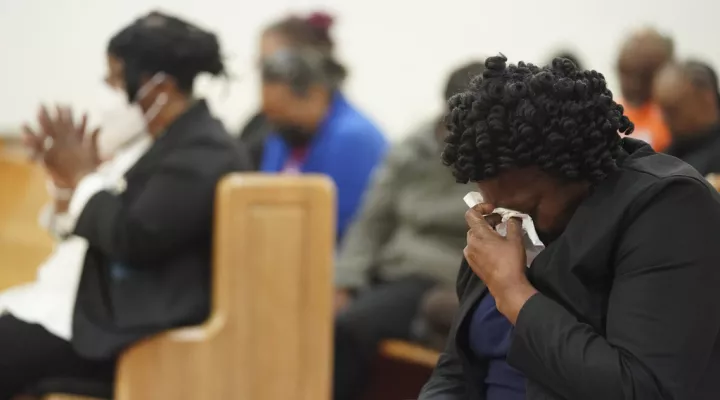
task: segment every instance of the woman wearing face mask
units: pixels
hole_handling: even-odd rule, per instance
[[[633,127],[598,72],[578,70],[569,59],[555,59],[550,66],[540,68],[531,64],[508,65],[505,56],[488,58],[485,72],[464,92],[452,97],[447,123],[450,131],[442,158],[459,182],[475,181],[485,200],[466,213],[469,230],[457,287],[461,303],[450,340],[431,379],[420,396],[420,400],[595,400],[636,399],[712,400],[720,398],[720,258],[716,249],[720,230],[720,197],[694,168],[675,158],[654,152],[648,144],[618,135],[632,133]],[[533,231],[513,217],[507,224],[505,236],[484,218],[499,206],[530,215],[545,248],[530,262],[522,233]]]
[[[384,158],[387,142],[380,130],[340,92],[335,76],[328,71],[326,55],[313,49],[281,49],[264,59],[262,65],[262,105],[264,113],[273,126],[273,131],[266,139],[260,171],[271,173],[299,174],[310,173],[324,174],[332,178],[337,187],[337,236],[340,241],[359,206],[374,168]]]
[[[332,16],[322,12],[315,12],[305,16],[290,16],[269,25],[262,33],[260,41],[260,61],[279,50],[289,48],[312,48],[326,55],[325,67],[330,75],[334,77],[338,84],[345,80],[347,72],[344,66],[333,56],[334,42],[330,31],[334,22]],[[249,120],[242,130],[239,137],[241,141],[247,145],[256,167],[259,169],[265,140],[268,134],[272,132],[273,128],[264,113],[260,111]]]
[[[73,313],[57,317],[66,321],[50,321],[44,315],[26,319],[12,309],[0,319],[0,399],[6,399],[48,379],[59,378],[78,378],[109,384],[102,393],[82,393],[105,396],[109,394],[116,357],[121,350],[141,338],[172,327],[199,323],[206,318],[209,308],[212,218],[215,188],[219,179],[228,173],[249,169],[246,155],[209,111],[205,102],[192,97],[193,80],[200,73],[220,74],[224,71],[216,36],[174,17],[154,12],[136,21],[113,37],[108,47],[108,84],[133,105],[132,111],[143,119],[148,138],[125,142],[125,158],[118,153],[108,163],[118,163],[110,177],[99,168],[98,140],[90,141],[84,123],[76,123],[68,109],[40,112],[38,133],[28,132],[28,138],[63,194],[55,203],[56,212],[63,217],[56,228],[62,237],[80,242],[87,249],[78,259],[82,264]]]

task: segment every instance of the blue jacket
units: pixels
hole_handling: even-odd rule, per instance
[[[327,175],[333,180],[337,188],[337,236],[339,242],[361,203],[372,172],[376,165],[383,160],[388,144],[384,136],[373,123],[350,104],[341,93],[337,93],[332,100],[329,112],[312,141],[305,161],[301,167],[302,173],[319,173]],[[280,172],[284,168],[291,150],[282,138],[275,133],[271,133],[266,140],[260,170],[264,172]]]

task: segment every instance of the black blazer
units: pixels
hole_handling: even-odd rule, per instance
[[[262,160],[265,141],[267,137],[273,130],[272,126],[265,116],[262,112],[259,112],[254,115],[251,118],[242,129],[238,138],[240,142],[244,143],[248,150],[255,170],[259,170]]]
[[[627,152],[618,161],[621,170],[599,184],[577,210],[564,232],[535,259],[528,271],[529,280],[540,291],[525,304],[517,320],[507,361],[527,376],[527,399],[604,400],[634,399],[639,400],[720,400],[720,254],[717,247],[720,242],[720,197],[695,170],[673,157],[654,153],[648,146],[625,138],[623,145]],[[475,306],[486,291],[484,285],[463,261],[457,285],[461,305],[447,349],[442,355],[432,377],[420,395],[420,400],[484,400],[484,381],[487,365],[471,354],[468,343],[468,324]]]
[[[213,118],[204,101],[199,101],[177,119],[125,175],[126,190],[118,195],[100,191],[90,199],[79,218],[74,233],[86,239],[89,243],[77,296],[73,324],[73,345],[80,354],[92,358],[107,358],[116,355],[122,348],[143,337],[169,328],[202,322],[209,312],[212,230],[215,192],[218,181],[229,172],[248,170],[251,165],[245,151],[226,131],[221,122]]]

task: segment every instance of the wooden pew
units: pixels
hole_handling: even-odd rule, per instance
[[[35,277],[37,268],[52,250],[53,240],[39,225],[38,220],[40,209],[50,201],[45,185],[46,179],[45,174],[41,167],[29,161],[24,153],[17,149],[17,144],[1,142],[0,147],[0,290],[21,283],[32,281]]]
[[[435,350],[423,347],[419,345],[408,342],[397,340],[387,340],[381,344],[380,354],[384,357],[426,367],[432,369],[434,369],[439,359],[440,354]]]
[[[143,341],[129,349],[120,359],[115,394],[115,400],[175,399],[330,400],[331,383],[333,311],[332,304],[332,269],[334,249],[334,187],[327,178],[308,176],[298,177],[250,175],[232,175],[219,184],[215,213],[213,309],[209,320],[201,326],[174,330]],[[78,400],[82,398],[48,395],[45,400]]]
[[[385,340],[381,345],[373,365],[373,369],[368,390],[364,395],[364,400],[404,400],[417,398],[422,387],[428,380],[439,358],[439,352],[412,343],[398,340]]]

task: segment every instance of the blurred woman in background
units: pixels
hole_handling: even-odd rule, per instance
[[[279,50],[289,48],[312,48],[326,55],[325,62],[326,73],[334,79],[339,86],[345,79],[347,74],[345,67],[336,60],[333,54],[334,50],[334,42],[330,33],[333,23],[333,17],[320,11],[304,16],[289,16],[266,27],[261,36],[259,49],[260,63],[268,56]],[[250,119],[242,129],[239,138],[248,148],[256,168],[259,168],[265,139],[273,128],[261,110]]]
[[[39,116],[39,133],[28,132],[28,141],[38,152],[49,174],[64,195],[56,199],[55,210],[61,219],[56,229],[63,238],[80,238],[88,249],[76,262],[82,262],[82,273],[76,293],[74,312],[58,316],[47,313],[30,318],[22,304],[9,305],[10,313],[0,317],[0,399],[7,399],[38,384],[46,390],[110,397],[116,357],[127,346],[142,338],[170,328],[202,322],[209,312],[213,204],[216,184],[226,173],[250,169],[247,156],[212,115],[205,101],[193,97],[193,83],[200,72],[218,75],[225,71],[216,35],[174,17],[154,12],[130,24],[112,38],[107,49],[108,74],[105,82],[140,114],[151,140],[139,141],[109,176],[97,169],[100,161],[95,143],[88,143],[85,122],[78,124],[66,108],[52,114],[43,108]],[[85,387],[44,387],[42,382],[49,378],[88,379],[95,384]],[[56,326],[72,328],[58,330]]]
[[[670,63],[659,72],[654,83],[654,96],[672,136],[672,142],[666,153],[681,159],[691,165],[704,176],[720,173],[720,94],[718,90],[718,78],[712,67],[700,61],[687,61],[680,63]]]
[[[462,217],[467,209],[462,199],[471,188],[466,185],[458,185],[438,160],[448,132],[440,116],[425,122],[414,132],[391,148],[387,157],[374,175],[373,183],[364,199],[361,211],[349,230],[338,257],[335,276],[336,283],[335,400],[351,400],[360,398],[367,383],[371,361],[375,357],[379,343],[384,339],[412,339],[442,349],[457,303],[453,288],[461,251],[464,246],[467,227]],[[445,108],[451,96],[465,90],[471,78],[483,72],[485,66],[480,62],[471,62],[452,72],[447,82],[444,93]]]
[[[265,140],[260,170],[264,172],[294,174],[315,173],[324,174],[332,178],[337,188],[337,238],[339,243],[353,218],[360,204],[374,168],[384,159],[387,142],[384,136],[374,123],[351,103],[340,91],[338,78],[327,66],[329,61],[326,54],[311,48],[278,49],[262,61],[262,102],[263,112],[272,126],[272,131]]]
[[[667,36],[652,28],[644,28],[634,32],[626,38],[621,48],[617,61],[617,70],[621,92],[623,97],[620,101],[624,108],[624,112],[635,124],[634,138],[648,142],[657,151],[665,151],[670,144],[672,138],[653,96],[653,85],[655,77],[663,66],[675,58],[675,46],[671,37]]]

